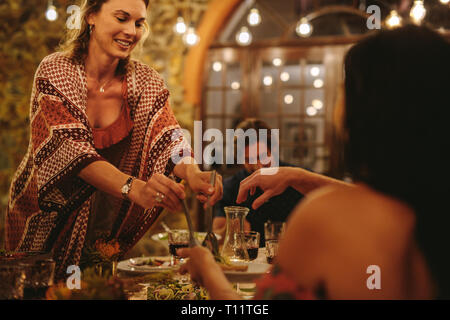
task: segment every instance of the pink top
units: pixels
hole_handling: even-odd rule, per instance
[[[133,127],[133,122],[130,115],[130,111],[129,106],[127,100],[127,84],[125,79],[122,85],[122,95],[124,103],[123,103],[120,115],[112,124],[104,128],[92,128],[93,132],[94,141],[94,145],[96,149],[104,149],[116,144],[121,141],[128,136],[131,131]]]

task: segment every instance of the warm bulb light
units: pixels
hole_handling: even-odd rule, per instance
[[[315,79],[313,83],[313,86],[316,88],[321,88],[323,85],[324,84],[322,79]]]
[[[276,66],[281,66],[282,62],[283,61],[279,58],[274,58],[272,62],[273,65]]]
[[[236,81],[235,81],[231,83],[231,88],[234,90],[238,90],[240,87],[240,83]]]
[[[439,1],[443,4],[448,4],[450,1],[450,0],[441,0]]]
[[[296,28],[296,32],[299,36],[304,37],[308,37],[312,34],[313,28],[312,26],[306,18],[302,18],[297,24]]]
[[[187,28],[185,23],[183,17],[179,17],[178,16],[177,21],[174,27],[174,31],[178,34],[184,34],[186,32]]]
[[[312,67],[310,70],[310,74],[315,77],[319,76],[320,72],[320,68],[315,66],[316,67]]]
[[[281,81],[285,82],[289,81],[290,77],[289,73],[287,72],[282,72],[280,75],[280,77]]]
[[[393,28],[401,26],[401,18],[396,11],[397,10],[392,10],[386,20],[386,25],[387,23],[388,28]]]
[[[416,24],[420,24],[421,22],[424,18],[426,14],[426,10],[423,5],[423,1],[419,0],[415,0],[414,3],[413,7],[411,8],[410,15],[413,20]]]
[[[255,26],[260,24],[261,22],[261,17],[258,9],[254,8],[252,9],[251,9],[249,14],[247,18],[248,23],[252,26]]]
[[[236,35],[236,41],[237,41],[239,45],[245,46],[250,44],[252,40],[252,36],[247,27],[243,26]]]
[[[56,7],[52,5],[49,5],[46,12],[46,19],[50,21],[54,21],[58,18],[58,14],[56,10]]]
[[[183,39],[186,45],[191,46],[192,46],[196,45],[199,41],[199,37],[196,33],[194,27],[189,27],[183,37]]]
[[[265,86],[269,86],[272,85],[273,81],[272,77],[270,76],[266,76],[263,78],[263,82]]]
[[[292,104],[294,100],[293,96],[290,94],[288,94],[284,96],[284,100],[285,104]]]
[[[315,109],[319,110],[323,108],[323,103],[322,101],[318,99],[314,99],[313,101],[312,99],[312,105]]]
[[[215,72],[220,72],[222,69],[222,63],[220,62],[216,62],[218,61],[214,62],[212,67]]]
[[[306,108],[306,112],[308,116],[315,116],[318,112],[316,108],[312,106],[310,106]]]

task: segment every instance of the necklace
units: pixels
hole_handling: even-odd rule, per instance
[[[112,78],[107,81],[100,87],[99,91],[102,93],[106,92],[105,91],[104,87],[114,78]]]

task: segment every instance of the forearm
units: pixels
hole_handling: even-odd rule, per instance
[[[242,299],[236,292],[233,288],[231,284],[226,278],[223,272],[219,266],[215,264],[215,267],[210,269],[207,273],[204,278],[204,287],[207,289],[211,299],[214,300],[238,300]]]
[[[306,194],[314,190],[324,186],[336,185],[347,186],[353,186],[353,184],[349,183],[329,177],[300,168],[295,168],[291,167],[289,175],[289,185],[301,193]]]
[[[121,191],[122,187],[130,176],[122,172],[107,161],[95,161],[90,164],[81,170],[78,176],[85,181],[98,189],[110,194],[118,198],[122,198]],[[132,187],[128,196],[132,202],[137,202],[139,190],[146,184],[143,180],[135,179],[132,184]]]
[[[191,157],[185,157],[177,164],[175,166],[173,172],[176,176],[182,179],[187,180],[189,175],[201,171],[199,167],[195,161],[196,160]]]

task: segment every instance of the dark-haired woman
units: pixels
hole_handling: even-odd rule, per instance
[[[450,171],[446,154],[450,146],[447,130],[450,114],[448,88],[450,45],[448,41],[429,29],[413,26],[408,26],[392,31],[383,31],[362,41],[349,50],[345,60],[345,111],[342,119],[345,139],[347,168],[356,184],[352,187],[336,184],[318,189],[309,194],[292,214],[272,272],[257,283],[256,298],[281,299],[293,298],[366,299],[417,299],[450,298],[450,258],[448,254],[450,217],[448,206]],[[192,277],[206,287],[214,299],[234,299],[238,297],[207,250],[200,248],[180,250],[183,256],[191,258],[186,267]]]
[[[164,208],[172,211],[180,209],[179,200],[185,197],[184,187],[169,178],[169,173],[186,180],[201,202],[206,200],[206,194],[211,196],[211,204],[220,199],[222,191],[220,175],[215,189],[208,183],[210,173],[201,171],[192,161],[190,149],[181,136],[179,126],[168,103],[168,92],[161,77],[152,69],[144,64],[130,58],[133,49],[143,41],[148,30],[146,22],[148,0],[84,0],[81,9],[81,29],[69,30],[67,39],[61,51],[45,57],[36,72],[31,99],[31,136],[28,152],[17,171],[12,184],[6,220],[6,242],[8,251],[52,251],[57,264],[57,277],[64,276],[68,265],[78,265],[84,244],[94,241],[100,235],[119,240],[122,255],[126,253],[142,236]]]

